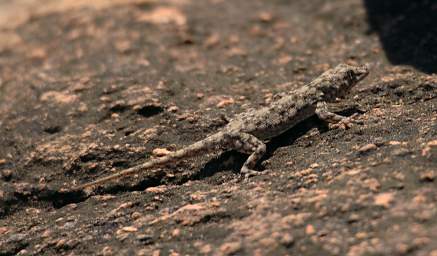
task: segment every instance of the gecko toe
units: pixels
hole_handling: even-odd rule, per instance
[[[260,175],[260,172],[258,171],[247,168],[244,168],[244,166],[241,170],[241,174],[244,175],[244,179],[247,180],[251,177]]]
[[[363,124],[362,120],[358,120],[357,118],[358,114],[353,114],[352,116],[343,118],[338,122],[336,123],[331,123],[329,124],[329,128],[334,129],[340,129],[344,130],[352,128],[355,124]]]

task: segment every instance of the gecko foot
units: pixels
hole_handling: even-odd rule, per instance
[[[341,129],[345,130],[350,128],[355,124],[360,124],[364,123],[360,120],[358,120],[356,119],[358,115],[357,113],[356,113],[349,117],[345,117],[341,118],[342,119],[335,123],[329,123],[329,128],[332,129]]]
[[[261,172],[247,168],[248,167],[243,166],[241,169],[241,174],[244,175],[244,180],[248,180],[250,177],[257,176],[261,174]]]

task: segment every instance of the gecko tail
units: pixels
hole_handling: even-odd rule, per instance
[[[105,183],[109,181],[128,176],[135,174],[147,169],[159,167],[167,164],[173,162],[179,161],[180,159],[192,157],[200,152],[206,153],[210,151],[215,150],[220,141],[223,137],[222,133],[217,133],[208,137],[203,140],[197,142],[186,147],[159,158],[153,159],[142,164],[126,169],[114,174],[80,185],[75,187],[74,190],[82,190],[86,188],[91,187]]]

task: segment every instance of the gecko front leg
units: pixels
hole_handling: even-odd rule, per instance
[[[316,107],[315,114],[321,119],[329,123],[330,123],[330,128],[339,128],[346,129],[351,127],[353,122],[354,123],[358,123],[357,122],[354,118],[358,115],[356,114],[351,115],[353,116],[347,117],[343,116],[330,112],[328,109],[326,102],[318,102]]]
[[[266,151],[266,147],[265,143],[260,140],[256,137],[252,135],[247,133],[237,132],[231,132],[224,135],[226,147],[231,148],[237,151],[245,154],[249,154],[248,158],[243,165],[241,169],[241,172],[246,178],[252,176],[259,174],[259,172],[254,170],[253,169],[257,163],[262,157]]]

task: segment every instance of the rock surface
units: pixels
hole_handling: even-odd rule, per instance
[[[437,60],[437,23],[426,13],[437,8],[433,1],[385,1],[386,6],[371,0],[262,1],[170,0],[22,1],[0,1],[0,126],[0,255],[364,255],[437,255],[437,148]],[[295,89],[340,62],[371,64],[371,75],[356,88],[348,98],[332,105],[340,113],[347,115],[357,114],[362,123],[345,130],[331,130],[315,116],[268,143],[268,156],[258,168],[263,173],[244,182],[237,173],[246,157],[235,152],[201,155],[191,160],[110,183],[91,191],[70,191],[71,187],[140,163],[157,154],[162,155],[203,138],[226,124],[226,119],[251,106],[267,105],[279,92]],[[408,63],[395,56],[408,54]]]

